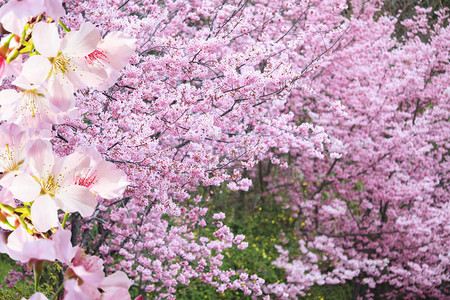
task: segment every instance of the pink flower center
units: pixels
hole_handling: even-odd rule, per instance
[[[97,177],[95,172],[88,175],[80,176],[80,175],[76,177],[75,184],[78,185],[83,186],[89,188],[96,182]]]
[[[84,253],[81,253],[79,257],[73,262],[74,266],[82,266],[88,271],[95,271],[102,268],[102,260],[99,258],[94,256],[88,255],[83,252]]]
[[[96,64],[104,65],[104,63],[110,63],[108,57],[104,51],[97,49],[90,53],[89,55],[85,56],[85,58],[89,64]]]
[[[5,75],[6,71],[6,62],[4,58],[0,57],[0,79]]]

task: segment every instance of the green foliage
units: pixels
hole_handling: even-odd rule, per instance
[[[9,272],[13,269],[21,273],[25,273],[27,266],[18,265],[5,254],[0,254],[0,283],[1,287],[0,292],[0,300],[12,300],[19,299],[23,297],[28,298],[32,296],[35,292],[32,276],[28,276],[26,281],[19,281],[10,289],[6,284],[6,280],[9,276]],[[51,299],[59,286],[60,280],[59,273],[62,277],[61,268],[58,264],[52,263],[45,263],[39,283],[39,291]]]
[[[302,233],[302,227],[306,225],[301,218],[293,218],[292,211],[283,208],[283,204],[274,199],[275,195],[261,196],[253,190],[248,193],[230,191],[224,186],[213,190],[214,193],[209,203],[209,214],[223,211],[226,215],[224,222],[234,234],[244,234],[249,245],[246,250],[239,250],[236,246],[223,252],[224,257],[221,269],[225,270],[232,269],[245,272],[249,274],[255,274],[265,279],[267,284],[285,281],[285,272],[272,264],[279,255],[274,245],[281,245],[294,257],[300,255],[298,247],[298,235]],[[182,286],[178,288],[176,299],[252,299],[251,297],[244,295],[242,291],[228,290],[221,294],[217,293],[215,288],[208,285],[197,279],[192,281],[190,285],[186,287]],[[313,286],[304,299],[321,299],[325,300],[350,299],[352,289],[350,284],[329,286]],[[205,228],[201,235],[211,237],[216,229],[209,222],[209,226]],[[210,190],[204,190],[200,192],[205,196],[210,194]]]
[[[6,279],[8,278],[10,270],[15,269],[13,270],[20,271],[24,271],[24,267],[18,265],[5,254],[1,253],[0,256],[0,286],[1,284],[0,293],[0,299],[5,300],[10,300],[19,299],[22,297],[30,297],[34,293],[34,289],[32,281],[20,281],[14,286],[10,289],[6,284]]]

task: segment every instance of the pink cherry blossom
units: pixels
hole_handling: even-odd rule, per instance
[[[16,201],[15,201],[13,196],[9,190],[4,188],[1,188],[0,193],[0,203],[5,204],[12,207],[16,207]],[[13,222],[11,223],[16,223],[13,221],[18,219],[17,218],[13,218],[12,220]],[[10,228],[6,227],[8,228],[4,228],[9,230]],[[11,214],[7,214],[8,217]],[[4,224],[0,224],[1,227]],[[11,221],[10,219],[9,221]]]
[[[96,49],[85,57],[85,63],[88,70],[92,73],[98,73],[98,76],[103,78],[105,70],[107,73],[107,77],[103,81],[98,83],[98,85],[90,85],[101,90],[111,87],[117,80],[120,74],[121,69],[128,63],[130,56],[136,51],[136,40],[123,32],[115,31],[106,35],[104,39],[101,40]]]
[[[30,84],[27,79],[23,77],[19,77],[12,83],[21,89],[20,93],[12,89],[7,89],[0,92],[0,101],[1,105],[0,112],[0,118],[9,122],[18,124],[25,128],[49,128],[51,124],[58,123],[58,108],[52,107],[48,100],[48,93],[38,85]]]
[[[26,157],[26,148],[28,141],[28,135],[19,125],[13,124],[4,123],[0,125],[0,172],[6,173],[19,170],[20,167],[22,167]],[[6,91],[1,91],[0,96],[1,94]]]
[[[120,271],[118,271],[108,276],[101,282],[99,286],[103,291],[101,299],[104,300],[125,299],[123,300],[131,299],[128,291],[133,283],[133,281],[129,279],[125,273]]]
[[[97,257],[85,254],[83,250],[79,249],[76,254],[65,275],[66,279],[65,288],[66,295],[64,299],[89,299],[93,300],[102,299],[130,299],[128,290],[134,281],[129,280],[125,273],[119,271],[109,276],[105,277],[103,270],[103,261]]]
[[[48,239],[40,237],[31,236],[22,226],[20,226],[8,235],[6,240],[0,242],[2,245],[0,250],[4,253],[8,254],[12,259],[26,263],[32,260],[35,261],[53,261],[57,259],[68,265],[75,255],[77,248],[72,246],[70,241],[71,233],[67,230],[59,229]]]
[[[69,270],[67,276],[70,278],[79,278],[85,284],[93,286],[98,287],[105,277],[103,270],[103,260],[98,257],[85,254],[83,249],[79,248],[69,267]]]
[[[4,78],[8,77],[12,75],[16,76],[21,73],[22,65],[22,56],[19,55],[19,57],[8,63],[6,63],[6,59],[11,50],[18,46],[18,42],[14,39],[10,40],[11,36],[6,36],[0,40],[0,84],[3,82]]]
[[[27,300],[47,300],[49,299],[43,294],[39,292],[38,292],[34,294]],[[26,300],[25,298],[22,298],[22,300]]]
[[[92,148],[78,148],[74,152],[86,156],[90,161],[88,166],[75,173],[73,181],[78,185],[86,187],[95,194],[106,199],[112,199],[122,195],[129,183],[126,174],[112,163],[104,160],[99,153]]]
[[[73,181],[73,174],[79,169],[81,169],[88,165],[88,159],[80,159],[80,156],[76,154],[61,158],[55,157],[48,142],[41,140],[36,140],[29,149],[29,156],[30,174],[26,173],[16,174],[10,182],[6,183],[0,183],[7,187],[16,198],[24,202],[33,202],[31,209],[31,217],[34,225],[38,231],[44,232],[58,225],[57,210],[61,209],[66,212],[79,212],[83,217],[90,216],[95,209],[97,202],[94,195],[86,187],[78,185]]]
[[[77,279],[67,279],[64,284],[65,293],[64,300],[94,300],[101,299],[101,294],[99,290],[94,286],[87,283],[81,283],[80,285]]]
[[[100,40],[100,32],[90,23],[85,23],[81,25],[79,30],[70,32],[61,40],[58,33],[56,25],[41,22],[36,24],[33,30],[33,43],[36,49],[41,55],[35,55],[31,57],[25,62],[22,74],[25,77],[31,82],[41,82],[48,78],[48,88],[51,103],[61,110],[66,111],[73,107],[73,94],[76,89],[85,86],[96,86],[107,77],[106,71],[93,73],[86,69],[83,63],[83,58],[93,52]]]
[[[38,1],[30,0],[21,1],[19,0],[12,0],[7,3],[0,8],[0,22],[6,30],[15,34],[20,35],[24,29],[25,25],[31,17],[36,16],[42,12],[44,7],[44,0],[36,0]]]
[[[311,288],[335,285],[351,289],[354,297],[371,299],[398,298],[448,298],[450,230],[450,205],[448,201],[450,83],[448,10],[417,6],[409,15],[387,10],[389,4],[374,0],[244,1],[146,1],[66,1],[67,16],[62,21],[73,30],[61,39],[57,28],[48,17],[29,25],[35,49],[27,47],[16,60],[27,59],[16,86],[25,92],[39,86],[47,93],[51,110],[66,112],[76,105],[80,118],[51,119],[44,128],[36,128],[33,138],[50,131],[51,143],[39,140],[29,144],[25,160],[0,180],[10,204],[10,193],[19,200],[0,217],[14,218],[31,207],[29,230],[36,231],[59,228],[58,210],[79,213],[63,220],[73,233],[71,239],[89,248],[72,260],[73,246],[60,250],[61,261],[69,265],[64,285],[66,299],[126,298],[131,283],[124,274],[138,282],[141,296],[151,292],[151,297],[174,299],[181,288],[199,280],[221,293],[230,288],[253,297],[292,299],[306,296]],[[289,216],[289,236],[280,232],[279,256],[272,260],[273,267],[284,270],[275,283],[265,283],[265,272],[251,275],[239,269],[225,269],[228,248],[250,251],[243,235],[233,233],[227,224],[233,217],[214,208],[225,196],[233,203],[258,199],[263,205],[272,200]],[[0,248],[6,253],[6,235],[2,234]],[[105,277],[103,263],[107,270],[122,272]],[[8,123],[17,122],[18,115],[6,118]],[[5,90],[12,88],[9,79],[4,81]],[[15,96],[0,101],[17,102]],[[96,211],[97,197],[104,198]],[[59,243],[69,245],[67,236]],[[1,107],[7,112],[14,104]]]
[[[5,252],[13,259],[26,263],[31,260],[44,261],[42,260],[51,261],[55,260],[55,252],[52,241],[47,239],[39,239],[32,236],[21,226],[20,226],[10,234],[7,239],[6,248]]]
[[[16,34],[20,36],[26,23],[28,22],[30,18],[45,12],[50,16],[56,20],[65,14],[64,8],[62,6],[62,0],[11,0],[0,8],[0,21],[5,29],[12,33]]]

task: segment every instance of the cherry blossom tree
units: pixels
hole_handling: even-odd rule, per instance
[[[129,299],[130,286],[140,298],[150,297],[174,299],[178,287],[199,279],[222,293],[228,289],[241,290],[246,296],[287,299],[305,295],[313,285],[352,284],[354,297],[448,297],[450,232],[448,195],[449,103],[449,47],[448,10],[415,9],[413,18],[402,19],[384,12],[381,1],[339,0],[233,1],[67,0],[18,1],[1,1],[0,18],[5,34],[0,47],[0,116],[1,220],[0,252],[30,266],[35,274],[35,300],[53,296],[38,292],[43,262],[58,260],[66,274],[54,296],[69,299]],[[225,250],[235,247],[243,251],[248,246],[244,236],[232,232],[222,212],[208,211],[207,203],[216,199],[215,187],[244,192],[251,196],[272,194],[295,218],[298,250],[290,253],[283,244],[276,247],[281,255],[272,263],[286,272],[280,283],[266,284],[263,275],[222,268]],[[395,25],[405,27],[405,35],[396,37]],[[204,227],[215,228],[212,236],[203,232]]]

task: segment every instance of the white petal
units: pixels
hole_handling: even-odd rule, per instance
[[[24,173],[12,174],[7,173],[8,176],[3,176],[1,180],[0,179],[0,184],[10,190],[14,197],[24,202],[31,202],[35,200],[39,196],[41,189],[41,187],[39,183],[29,175]]]
[[[108,57],[111,65],[114,69],[119,70],[121,69],[128,63],[129,59],[136,49],[136,40],[127,34],[122,32],[115,31],[108,34],[102,42],[99,47],[102,50],[108,53]]]
[[[73,98],[74,88],[72,82],[68,80],[67,76],[63,75],[56,74],[52,76],[49,82],[49,88],[50,100],[49,98],[50,103],[56,107],[60,110],[64,112],[74,107],[74,96]]]
[[[112,199],[121,196],[125,190],[129,183],[126,175],[123,171],[117,168],[113,163],[105,161],[101,161],[97,167],[97,173],[98,181],[90,188],[100,196],[106,199]]]
[[[1,91],[0,92],[0,105],[11,104],[18,101],[19,95],[20,94],[16,91],[12,89],[6,89]]]
[[[39,22],[34,26],[32,36],[34,45],[37,51],[41,54],[47,57],[56,57],[60,49],[60,43],[61,43],[56,25],[53,23],[50,24],[42,22]]]
[[[52,240],[54,243],[56,258],[60,261],[66,264],[70,264],[71,260],[75,255],[78,247],[73,247],[71,241],[71,230],[66,230],[59,228],[57,232],[52,236]]]
[[[84,217],[91,216],[95,210],[97,202],[95,197],[86,187],[74,185],[69,185],[71,186],[64,187],[58,190],[55,196],[57,203],[63,211],[68,212],[79,212],[83,218]]]
[[[105,68],[90,68],[86,66],[85,59],[84,58],[80,59],[71,59],[71,65],[70,70],[68,74],[69,78],[72,82],[80,82],[82,83],[80,87],[84,87],[85,86],[89,87],[98,88],[103,85],[105,81],[108,77],[108,74]]]
[[[48,300],[48,298],[43,294],[39,292],[38,292],[34,294],[28,299],[30,300]],[[23,297],[22,299],[24,299]]]
[[[60,158],[55,164],[53,171],[54,174],[59,174],[58,182],[60,186],[65,186],[73,184],[73,177],[77,171],[78,171],[89,166],[89,158],[84,155],[75,152],[67,156]]]
[[[20,36],[23,30],[25,25],[31,17],[38,15],[44,11],[43,0],[23,0],[19,1],[9,1],[0,8],[0,20],[4,28],[8,31],[12,33],[16,34]]]
[[[78,31],[72,31],[67,34],[62,41],[62,45],[61,49],[63,53],[66,57],[74,58],[78,58],[83,57],[89,54],[94,51],[99,42],[101,37],[100,32],[92,23],[83,23]]]
[[[104,288],[105,287],[112,287],[126,289],[128,290],[129,288],[133,283],[124,272],[120,271],[116,271],[116,272],[105,278],[102,282],[100,286],[100,287]]]
[[[45,8],[46,15],[50,16],[51,17],[55,20],[58,20],[61,16],[65,15],[65,11],[62,5],[62,1],[60,0],[44,0],[45,5],[46,9]]]
[[[5,29],[10,32],[20,35],[23,30],[25,25],[28,21],[29,17],[25,16],[23,16],[19,18],[14,12],[11,11],[6,13],[2,16],[0,21],[3,25],[4,29]]]
[[[52,69],[52,65],[49,60],[45,57],[41,55],[34,55],[29,58],[24,64],[22,69],[21,76],[25,77],[31,84],[35,84],[39,85],[47,79]]]
[[[40,140],[35,140],[28,150],[29,160],[35,176],[41,177],[46,179],[51,173],[52,168],[55,162],[55,157],[53,153],[51,145],[48,141]]]
[[[49,229],[53,227],[57,227],[59,223],[57,215],[57,208],[54,200],[48,195],[42,195],[36,199],[31,208],[31,216],[33,223],[36,229],[41,232],[45,232],[49,230]]]

